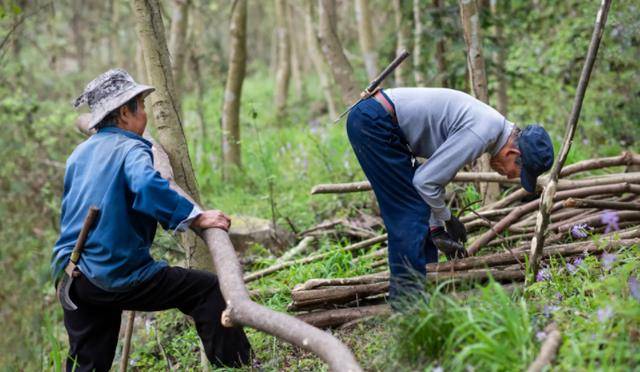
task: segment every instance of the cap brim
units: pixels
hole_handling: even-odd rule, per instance
[[[134,88],[127,91],[118,96],[109,102],[108,104],[92,113],[91,121],[88,128],[93,129],[97,125],[112,111],[116,109],[124,104],[133,98],[138,95],[143,94],[143,98],[153,92],[155,88],[146,85],[138,84]]]
[[[534,193],[536,189],[537,178],[538,177],[531,174],[523,167],[521,170],[521,176],[520,174],[521,183],[522,187],[528,192],[530,193]]]

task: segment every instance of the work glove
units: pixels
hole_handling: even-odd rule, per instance
[[[462,243],[453,239],[450,235],[444,228],[439,226],[431,229],[431,237],[435,245],[440,251],[444,253],[448,260],[459,258],[463,258],[468,256],[467,252]],[[466,234],[465,239],[466,241]]]
[[[466,229],[464,225],[458,218],[451,214],[451,218],[445,222],[446,231],[453,240],[457,242],[463,243],[467,243],[467,233]]]

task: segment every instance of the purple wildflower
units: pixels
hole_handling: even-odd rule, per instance
[[[583,261],[583,258],[582,257],[578,257],[573,260],[573,265],[577,266],[576,267],[581,265]]]
[[[538,342],[540,342],[544,341],[547,337],[547,333],[543,331],[540,331],[536,333],[536,338]]]
[[[572,226],[571,231],[572,238],[579,239],[588,237],[588,231],[592,229],[591,227],[586,224],[582,223],[584,224],[579,224]]]
[[[638,278],[635,276],[631,276],[628,281],[629,290],[632,297],[636,299],[636,300],[640,302],[640,283],[638,282]]]
[[[575,265],[571,263],[567,263],[566,266],[567,271],[571,274],[573,274],[578,270],[576,266]]]
[[[597,314],[597,315],[599,322],[603,323],[610,319],[613,315],[613,309],[608,304],[606,307],[598,309]]]
[[[617,259],[617,258],[616,254],[611,254],[606,252],[602,254],[601,258],[601,262],[602,266],[605,270],[609,270],[612,268],[613,264]]]
[[[563,296],[560,292],[556,292],[555,296],[556,300],[561,301],[563,300]]]
[[[619,230],[619,224],[618,226],[619,218],[618,214],[614,211],[606,210],[601,215],[601,221],[603,225],[606,225],[605,233],[608,233],[612,231],[616,231]]]
[[[549,270],[546,268],[541,268],[536,275],[536,281],[538,282],[545,281],[551,279],[551,275]]]

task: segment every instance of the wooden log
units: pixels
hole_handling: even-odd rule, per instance
[[[560,172],[560,177],[564,177],[586,171],[610,167],[619,166],[640,165],[640,155],[625,151],[621,155],[610,157],[591,159],[578,162],[564,167]]]
[[[617,202],[613,201],[606,201],[596,200],[577,198],[569,198],[562,203],[565,208],[595,208],[599,209],[622,210],[629,210],[640,211],[640,203]]]
[[[128,367],[130,350],[135,318],[135,311],[128,311],[127,320],[125,331],[125,338],[123,341],[123,347],[120,360],[119,367],[119,372],[126,372]]]
[[[367,284],[378,283],[389,279],[389,273],[387,272],[371,274],[348,278],[322,279],[311,279],[306,281],[305,283],[296,285],[293,291],[310,290],[325,286],[357,285],[362,284]]]
[[[246,283],[253,281],[274,273],[283,269],[298,265],[305,264],[323,259],[333,254],[337,251],[347,252],[362,249],[387,240],[387,234],[383,234],[383,235],[370,239],[362,241],[334,251],[316,255],[307,257],[293,261],[283,262],[255,272],[245,275],[244,279]]]
[[[358,319],[366,317],[391,315],[392,311],[390,306],[386,304],[382,304],[380,305],[375,305],[341,309],[334,309],[326,311],[319,311],[298,315],[297,318],[316,327],[322,328],[333,327]]]
[[[541,347],[540,352],[532,364],[528,367],[527,372],[542,372],[546,367],[552,363],[556,356],[562,340],[562,336],[555,323],[548,325],[545,329],[547,336]]]
[[[315,240],[315,237],[311,236],[306,236],[295,246],[291,249],[287,251],[280,257],[278,259],[275,264],[277,264],[291,260],[294,257],[306,251],[312,244]]]
[[[471,243],[467,251],[471,255],[475,254],[479,249],[520,218],[521,216],[538,208],[541,200],[535,200],[516,208],[497,223],[493,227]],[[559,201],[572,197],[583,197],[600,194],[620,194],[626,192],[636,192],[640,193],[640,186],[636,185],[631,185],[627,183],[588,187],[577,189],[562,191],[556,194],[554,200]]]
[[[566,232],[570,230],[574,225],[581,224],[585,224],[592,227],[604,225],[602,221],[602,217],[601,213],[594,215],[590,215],[581,219],[561,224],[556,228],[560,232]],[[640,221],[640,211],[621,211],[616,213],[618,217],[618,222],[633,221]]]
[[[357,264],[364,260],[374,259],[387,256],[387,247],[384,247],[368,254],[363,255],[353,259],[352,262],[353,264]]]
[[[447,262],[427,265],[427,272],[444,272],[451,271],[456,272],[474,269],[484,267],[491,267],[499,265],[507,265],[525,261],[530,254],[528,250],[513,250],[512,253],[499,253],[482,256],[465,258]],[[569,256],[587,252],[587,253],[596,254],[606,251],[610,251],[640,243],[640,239],[636,238],[630,239],[623,239],[616,241],[609,241],[604,244],[590,242],[580,242],[550,246],[546,247],[541,257],[546,258],[552,256]]]

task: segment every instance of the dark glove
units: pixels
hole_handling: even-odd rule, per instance
[[[445,222],[446,230],[451,238],[456,242],[465,243],[467,242],[467,233],[466,229],[464,225],[458,218],[451,214],[451,219]]]
[[[444,253],[448,260],[459,258],[467,257],[468,255],[466,250],[463,245],[459,242],[454,240],[447,232],[443,227],[437,227],[431,230],[431,237],[434,243],[439,250]]]

